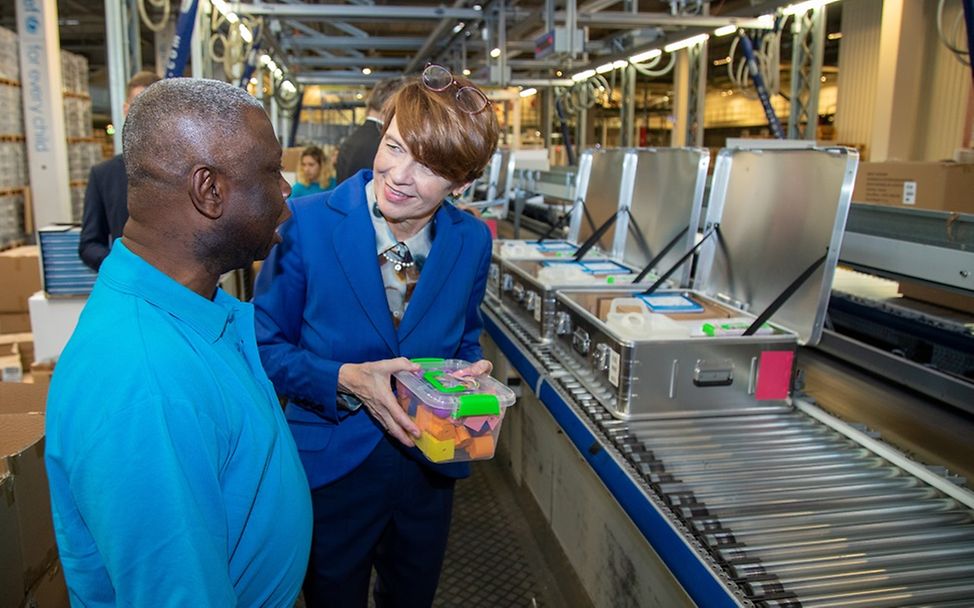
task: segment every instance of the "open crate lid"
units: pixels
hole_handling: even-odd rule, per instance
[[[695,288],[718,300],[758,316],[822,257],[825,259],[769,320],[798,334],[800,344],[816,344],[820,338],[850,203],[859,154],[852,149],[836,147],[796,149],[723,149],[717,158],[704,229],[705,236],[717,223],[720,229],[702,245]]]
[[[622,251],[621,260],[638,271],[651,262],[673,242],[674,244],[654,265],[656,273],[661,273],[677,262],[682,254],[693,245],[698,228],[710,157],[708,150],[700,148],[634,148],[629,151],[633,168],[633,185],[629,213],[620,215],[612,251]],[[691,265],[685,264],[680,274],[674,276],[675,282],[683,287],[689,284]]]
[[[605,222],[617,213],[619,209],[628,206],[632,193],[632,167],[627,148],[592,148],[584,151],[580,157],[572,212],[567,240],[577,244],[584,243]],[[620,258],[622,254],[621,248],[617,251],[613,249],[618,221],[598,241],[597,246],[610,257]]]

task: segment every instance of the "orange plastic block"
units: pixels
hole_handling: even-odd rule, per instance
[[[415,420],[420,429],[429,433],[437,439],[454,441],[456,435],[455,428],[452,422],[448,419],[438,417],[427,407],[420,406],[417,410],[417,414]]]
[[[453,439],[443,440],[438,439],[424,430],[416,441],[416,446],[433,462],[443,462],[453,460],[455,455],[455,445]]]
[[[479,436],[471,437],[471,441],[465,448],[468,454],[471,459],[487,459],[492,457],[494,453],[495,447],[494,437],[489,434]]]
[[[458,447],[464,448],[469,445],[472,439],[470,433],[466,428],[462,426],[458,426],[456,429],[456,437],[455,442]]]

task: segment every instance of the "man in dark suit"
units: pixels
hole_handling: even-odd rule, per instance
[[[81,234],[79,246],[79,254],[84,263],[96,271],[109,252],[111,243],[122,235],[123,228],[128,218],[126,173],[122,155],[121,154],[96,165],[90,171],[85,195]],[[126,100],[123,107],[123,113],[127,115],[130,104],[143,90],[160,79],[154,72],[140,71],[128,82]]]
[[[372,169],[374,159],[381,137],[383,126],[383,110],[386,103],[402,85],[402,79],[394,78],[378,82],[370,93],[367,103],[367,116],[365,122],[343,141],[339,150],[336,165],[336,179],[339,184],[362,169]]]

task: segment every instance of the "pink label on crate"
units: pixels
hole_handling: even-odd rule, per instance
[[[755,396],[757,400],[773,400],[788,398],[794,357],[794,351],[763,351],[760,357],[758,366]]]

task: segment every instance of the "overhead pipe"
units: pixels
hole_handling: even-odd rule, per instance
[[[434,29],[428,36],[421,47],[408,63],[403,71],[407,74],[414,72],[430,53],[436,44],[457,22],[456,18],[447,17],[442,19]],[[466,0],[456,0],[452,8],[459,9],[464,7]]]

